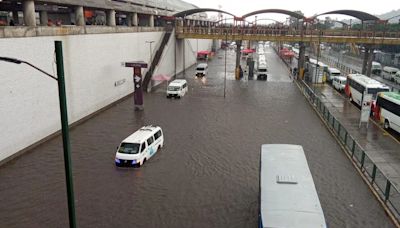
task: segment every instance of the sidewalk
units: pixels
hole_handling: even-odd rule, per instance
[[[329,110],[339,121],[348,132],[363,149],[367,155],[373,162],[392,183],[397,189],[400,189],[400,143],[393,137],[388,134],[379,126],[370,120],[368,129],[364,123],[359,129],[360,110],[352,104],[329,85],[320,85],[315,87],[315,93],[319,96],[321,100]]]

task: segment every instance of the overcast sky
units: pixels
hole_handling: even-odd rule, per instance
[[[364,11],[374,15],[382,14],[390,11],[400,9],[400,0],[382,0],[378,1],[360,0],[334,0],[330,1],[314,0],[246,0],[184,0],[196,5],[201,8],[213,8],[218,9],[219,4],[222,8],[221,9],[239,16],[254,11],[264,9],[284,9],[292,11],[296,10],[300,10],[307,16],[312,16],[312,15],[335,10],[349,9],[354,10]],[[279,19],[287,17],[277,14],[265,14],[261,17],[266,17],[278,20]],[[334,18],[346,19],[351,17],[336,15],[329,15]]]

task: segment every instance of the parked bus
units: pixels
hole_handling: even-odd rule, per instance
[[[324,216],[312,177],[302,146],[298,145],[280,144],[265,144],[261,147],[260,170],[260,193],[259,228],[273,227],[310,228],[326,228],[326,224]]]
[[[378,62],[373,61],[372,63],[371,70],[372,73],[377,75],[381,75],[382,69],[382,65]]]
[[[377,117],[383,125],[385,129],[389,129],[390,128],[400,133],[400,93],[390,92],[380,92],[382,93],[378,93],[378,96],[376,104],[377,106]]]
[[[385,92],[390,90],[389,87],[373,79],[361,74],[349,74],[347,78],[347,82],[345,88],[345,92],[348,97],[349,97],[350,101],[354,101],[357,105],[361,106],[361,103],[363,99],[363,95],[365,91],[369,94],[372,94],[374,101],[376,98],[376,96],[378,92]]]

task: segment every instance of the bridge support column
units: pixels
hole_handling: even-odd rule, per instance
[[[150,27],[154,27],[154,15],[150,15],[149,21],[149,25]]]
[[[116,26],[115,11],[116,10],[107,10],[106,18],[107,24],[107,26]]]
[[[374,48],[372,47],[370,47],[369,50],[368,58],[368,62],[367,66],[366,73],[367,76],[371,76],[372,65],[373,57]]]
[[[132,22],[133,26],[138,26],[139,23],[138,18],[138,14],[137,13],[133,13],[132,18]]]
[[[18,11],[17,12],[16,10],[12,12],[12,14],[14,22],[15,25],[19,25],[20,24],[19,20]]]
[[[27,1],[23,1],[23,12],[24,22],[26,26],[36,26],[35,8],[35,5],[33,0],[25,0]]]
[[[45,26],[47,25],[48,21],[48,15],[47,11],[40,11],[39,13],[40,21],[40,25]]]
[[[298,67],[299,79],[303,79],[304,77],[304,70],[305,54],[305,44],[303,42],[299,42],[299,52]]]
[[[362,66],[362,70],[361,73],[365,75],[367,71],[368,59],[369,59],[370,51],[370,47],[368,46],[366,47],[365,48],[364,57]]]
[[[83,6],[78,6],[76,7],[75,8],[75,24],[78,26],[83,26],[85,25],[85,21],[84,14]]]
[[[241,49],[242,42],[243,41],[240,40],[236,41],[237,48],[236,51],[236,59],[235,76],[236,80],[240,80],[240,67],[241,69],[240,65]]]

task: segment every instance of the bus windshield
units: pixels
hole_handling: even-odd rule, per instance
[[[119,147],[118,153],[131,154],[138,154],[139,152],[140,144],[134,143],[121,143],[120,148]]]
[[[376,99],[377,93],[380,92],[387,92],[390,90],[387,88],[368,88],[368,94],[372,94],[373,95],[373,99]]]

